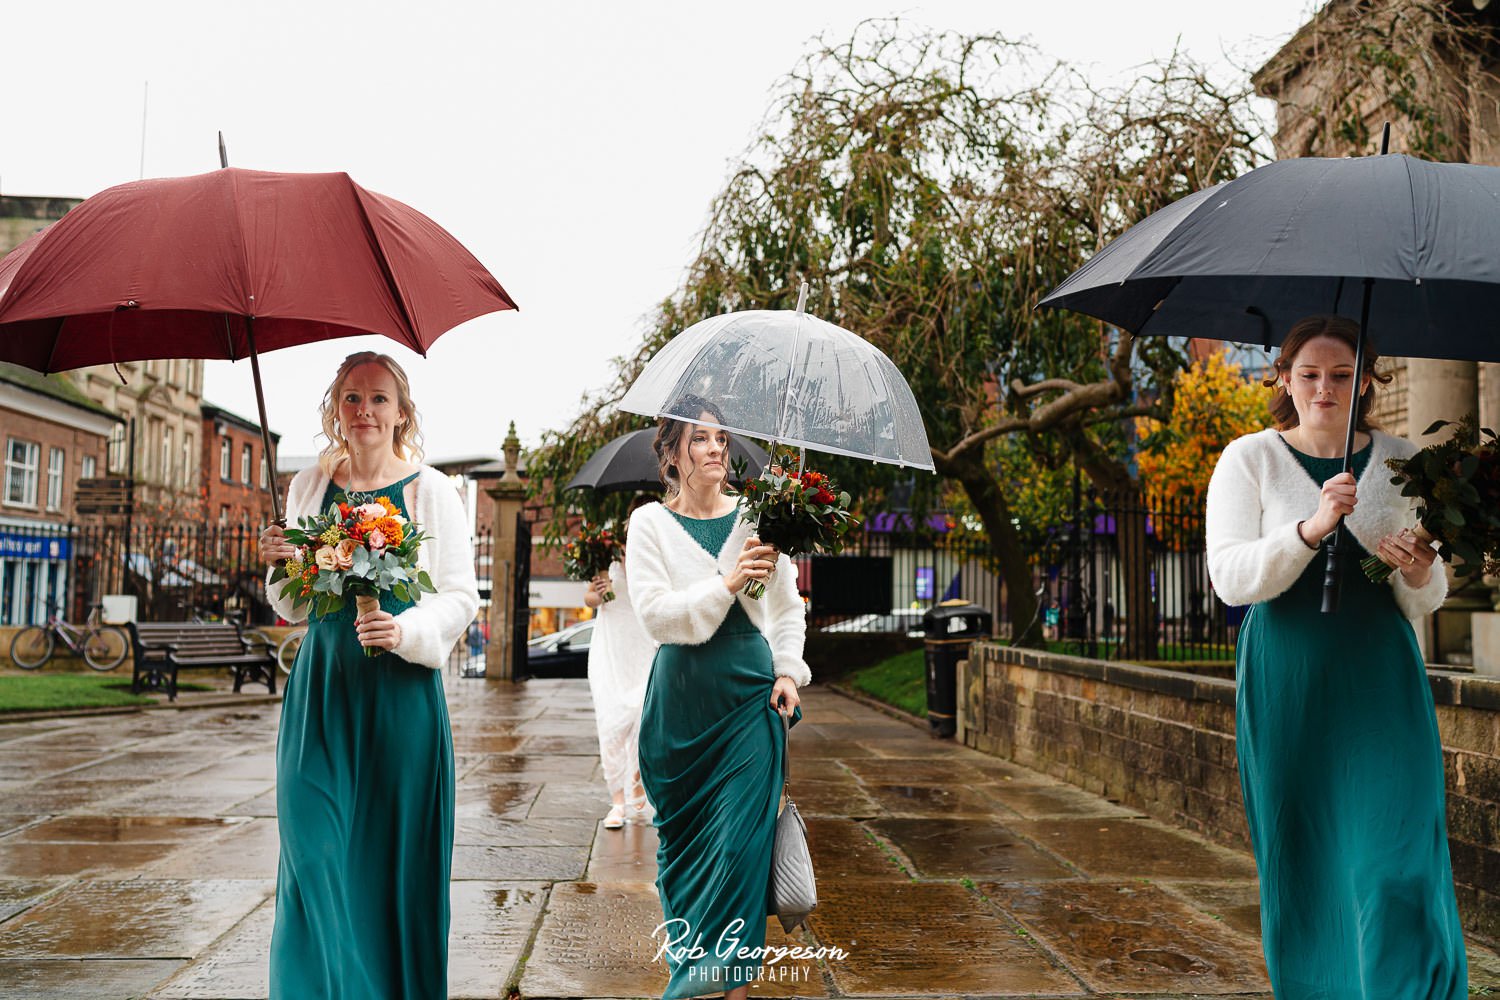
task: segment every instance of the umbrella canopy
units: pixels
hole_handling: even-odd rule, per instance
[[[358,186],[345,173],[293,174],[223,168],[203,175],[126,183],[94,195],[0,261],[0,358],[45,372],[123,361],[163,358],[241,359],[258,352],[347,336],[381,334],[422,353],[447,329],[487,312],[515,308],[515,303],[488,271],[444,229],[411,207]]]
[[[600,492],[660,491],[664,488],[660,478],[658,460],[653,447],[655,428],[647,428],[618,436],[595,451],[564,489],[569,490],[590,488]],[[730,468],[738,458],[745,462],[744,478],[751,479],[759,476],[768,460],[767,452],[748,440],[737,437],[731,439],[729,454]]]
[[[671,340],[650,362],[619,404],[622,409],[651,416],[699,416],[674,412],[674,405],[686,395],[695,395],[716,404],[723,412],[725,429],[765,440],[874,461],[933,470],[931,452],[915,398],[896,366],[879,350],[855,334],[798,310],[746,310],[714,317],[691,326]]]
[[[1346,159],[1308,158],[1279,161],[1182,199],[1150,216],[1107,246],[1042,300],[1041,305],[1078,310],[1136,334],[1211,338],[1270,347],[1279,343],[1294,321],[1313,314],[1340,314],[1359,321],[1365,278],[1372,279],[1367,334],[1383,353],[1397,356],[1470,360],[1500,360],[1500,189],[1500,168],[1456,163],[1434,163],[1399,154]]]

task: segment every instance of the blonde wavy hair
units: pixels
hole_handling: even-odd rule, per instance
[[[399,364],[390,356],[371,351],[363,351],[348,355],[341,364],[320,405],[322,432],[328,443],[319,454],[318,463],[323,472],[331,477],[340,463],[349,457],[350,449],[338,420],[339,400],[345,382],[353,369],[366,364],[379,364],[389,372],[396,384],[398,409],[404,419],[395,429],[392,443],[395,454],[404,461],[420,462],[424,454],[417,412],[411,397],[408,377]]]

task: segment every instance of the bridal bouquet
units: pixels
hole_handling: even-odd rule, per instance
[[[779,466],[770,465],[760,478],[746,482],[742,490],[742,519],[756,526],[755,535],[764,543],[789,556],[807,553],[837,554],[843,547],[847,533],[859,523],[850,512],[850,494],[841,491],[825,474],[807,470],[798,475],[785,473]],[[765,581],[750,580],[742,592],[753,599],[761,599],[765,590]]]
[[[1500,572],[1500,440],[1492,429],[1480,429],[1472,414],[1457,423],[1454,435],[1424,448],[1406,459],[1390,459],[1387,464],[1396,474],[1391,482],[1402,487],[1402,495],[1416,498],[1418,523],[1414,533],[1424,541],[1440,543],[1446,558],[1455,562],[1457,576]],[[1373,555],[1360,563],[1369,579],[1378,583],[1388,579],[1394,569]],[[1437,421],[1423,433],[1431,434],[1455,422]]]
[[[580,527],[578,535],[565,544],[563,549],[564,569],[570,579],[589,581],[608,571],[609,566],[618,556],[618,539],[612,531],[585,521]],[[607,602],[614,600],[616,596],[612,589],[603,594],[602,601]]]
[[[326,512],[300,518],[298,526],[286,528],[287,539],[300,550],[297,555],[273,571],[270,584],[284,581],[280,595],[298,607],[309,605],[320,618],[339,612],[352,596],[361,615],[378,610],[380,595],[390,593],[401,601],[418,602],[422,593],[436,593],[427,571],[417,569],[417,549],[428,537],[402,515],[388,497],[381,496],[366,504],[350,505],[345,494],[337,494]],[[377,656],[384,650],[366,646],[366,656]]]

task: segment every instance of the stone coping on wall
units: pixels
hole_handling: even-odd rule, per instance
[[[1235,682],[1228,679],[1198,676],[1192,673],[1119,661],[1108,661],[993,643],[979,643],[973,655],[978,659],[982,651],[1000,662],[1038,668],[1131,688],[1196,700],[1216,702],[1233,706],[1235,699]],[[1435,704],[1442,706],[1461,706],[1500,712],[1500,677],[1481,676],[1437,667],[1429,664],[1427,670]]]

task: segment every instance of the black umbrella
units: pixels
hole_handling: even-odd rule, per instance
[[[660,478],[658,461],[652,446],[656,428],[646,428],[615,437],[596,451],[564,489],[593,489],[600,492],[661,491],[664,486]],[[744,479],[757,478],[768,460],[767,452],[743,437],[733,436],[730,443],[729,460],[732,470],[737,459],[745,461]],[[737,483],[742,481],[731,472],[731,479]]]
[[[1360,321],[1356,367],[1362,369],[1366,336],[1391,355],[1480,361],[1500,358],[1500,168],[1454,163],[1433,163],[1398,154],[1344,159],[1308,158],[1279,161],[1182,199],[1147,218],[1110,244],[1042,300],[1041,305],[1077,310],[1138,335],[1197,337],[1271,346],[1279,343],[1294,321],[1312,314],[1339,314]],[[1341,524],[1329,549],[1323,611],[1336,611]],[[1355,431],[1352,407],[1344,460],[1348,471]]]

